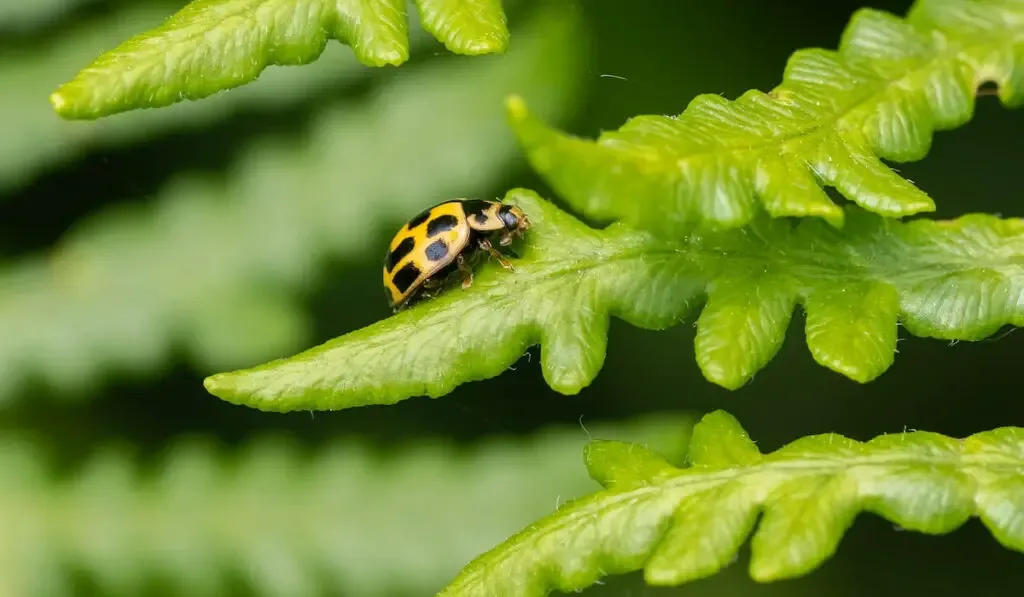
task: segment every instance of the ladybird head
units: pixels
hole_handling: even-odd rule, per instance
[[[503,204],[498,210],[498,217],[507,231],[515,233],[522,233],[529,229],[530,223],[525,213],[518,207],[513,205]]]
[[[531,224],[527,216],[519,207],[503,203],[497,211],[497,217],[506,232],[499,241],[500,245],[505,246],[510,245],[516,236],[521,236],[530,228]]]

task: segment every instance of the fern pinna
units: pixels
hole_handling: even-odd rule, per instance
[[[254,81],[270,65],[305,65],[318,59],[331,39],[350,45],[359,62],[376,67],[401,65],[409,59],[409,21],[404,0],[193,0],[155,29],[140,34],[107,51],[51,95],[51,104],[60,116],[71,119],[94,119],[133,109],[163,107],[188,99],[198,99]],[[473,0],[467,8],[461,0],[414,0],[424,28],[454,53],[476,55],[505,51],[509,36],[500,0]]]
[[[39,439],[0,430],[0,547],[0,594],[7,596],[75,595],[76,573],[88,575],[94,595],[147,595],[158,579],[162,595],[222,595],[238,591],[237,577],[251,597],[339,595],[386,597],[442,586],[464,563],[534,518],[549,512],[555,497],[566,499],[590,494],[596,485],[577,461],[588,438],[574,421],[523,437],[487,439],[467,449],[451,440],[427,439],[390,446],[386,452],[370,448],[365,437],[338,437],[310,453],[297,436],[256,434],[237,447],[227,448],[211,436],[170,442],[153,470],[146,455],[111,444],[83,457],[69,472]],[[647,445],[674,461],[684,457],[694,422],[689,415],[660,412],[617,423],[588,425],[590,435]],[[407,507],[411,487],[415,487],[416,508]],[[371,536],[376,549],[366,549]]]
[[[643,446],[615,441],[594,441],[586,448],[586,463],[592,477],[607,489],[566,504],[468,565],[437,597],[545,596],[552,590],[575,592],[598,581],[602,575],[641,570],[651,585],[677,585],[713,574],[728,564],[752,532],[750,575],[761,583],[805,574],[833,554],[842,536],[860,511],[873,512],[908,530],[934,534],[947,534],[976,515],[1003,546],[1024,552],[1024,428],[1001,428],[958,440],[925,431],[883,435],[863,443],[833,434],[803,438],[763,456],[732,416],[718,410],[705,416],[693,429],[687,466],[679,469]]]
[[[206,380],[207,389],[226,400],[270,411],[333,410],[369,404],[390,404],[413,396],[443,396],[460,384],[502,374],[535,342],[541,345],[540,366],[546,381],[557,391],[574,395],[591,382],[603,364],[610,315],[647,329],[662,329],[685,319],[705,295],[708,301],[697,321],[696,357],[706,377],[726,387],[739,387],[770,360],[780,346],[796,302],[802,301],[807,311],[807,340],[817,361],[858,381],[871,381],[893,362],[898,318],[913,333],[946,338],[982,338],[1004,324],[1024,322],[1024,308],[1016,303],[982,304],[975,310],[963,309],[989,288],[1018,288],[1024,281],[1024,222],[974,214],[952,222],[886,220],[855,207],[848,208],[847,225],[840,231],[811,218],[798,224],[764,218],[743,231],[694,235],[674,243],[618,223],[600,231],[588,227],[527,190],[512,190],[505,199],[528,213],[534,225],[511,274],[493,266],[477,274],[471,288],[443,294],[404,312],[291,357],[246,370],[216,374]],[[972,263],[972,255],[987,254],[987,261]]]

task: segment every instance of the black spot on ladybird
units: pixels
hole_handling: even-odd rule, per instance
[[[399,292],[405,294],[416,281],[422,272],[415,264],[410,262],[405,265],[396,272],[392,278],[392,282]]]
[[[491,203],[480,199],[469,199],[462,202],[464,212],[467,214],[472,214],[484,212],[490,207]]]
[[[441,239],[435,241],[426,247],[425,252],[426,258],[432,262],[442,261],[449,253],[449,248],[445,241]]]
[[[486,225],[490,218],[488,212],[494,203],[482,200],[474,199],[463,201],[463,210],[469,220],[481,226]]]
[[[415,217],[407,223],[407,228],[411,230],[426,222],[429,218],[432,210],[429,209],[422,212]]]
[[[415,240],[411,237],[407,237],[392,251],[389,254],[387,260],[387,271],[391,272],[397,264],[415,248]]]
[[[459,222],[458,218],[452,215],[445,214],[437,217],[429,221],[427,225],[427,236],[432,237],[447,231],[451,230],[457,226]]]

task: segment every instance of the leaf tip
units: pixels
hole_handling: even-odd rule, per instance
[[[820,214],[821,219],[833,228],[837,230],[841,230],[845,227],[846,221],[846,216],[845,211],[840,208],[835,213],[831,212]]]
[[[206,377],[203,381],[204,388],[212,395],[218,398],[227,400],[228,388],[231,384],[224,378],[230,374],[224,373],[218,373]]]
[[[851,380],[860,384],[866,384],[872,382],[884,373],[891,361],[885,367],[875,366],[866,366],[858,362],[854,362],[830,357],[830,355],[820,355],[812,351],[812,356],[817,363],[842,375]]]
[[[250,392],[246,392],[244,386],[246,370],[216,373],[207,377],[203,380],[203,385],[209,394],[223,401],[234,404],[248,406],[263,410],[258,402],[254,400]]]
[[[937,208],[935,201],[928,195],[923,192],[921,192],[915,199],[906,203],[904,207],[904,215],[908,216],[923,213],[928,213],[935,212]]]
[[[456,48],[450,48],[454,52],[469,56],[477,56],[491,54],[502,54],[506,52],[508,47],[509,37],[507,29],[502,29],[483,36],[472,38],[461,44]]]
[[[506,111],[510,120],[514,122],[520,122],[524,120],[528,117],[528,110],[524,99],[518,95],[514,94],[508,96],[505,101]]]
[[[71,104],[65,90],[66,84],[62,86],[49,95],[49,101],[54,111],[61,117],[67,119],[75,118],[74,110],[71,109]]]
[[[583,379],[578,376],[565,376],[557,374],[552,374],[550,378],[545,374],[545,382],[555,391],[564,396],[570,397],[579,395],[582,390],[589,386],[592,379]]]
[[[780,566],[777,560],[763,559],[752,559],[749,565],[748,572],[752,580],[758,583],[765,584],[789,578],[794,575],[786,574],[782,566]]]
[[[723,409],[717,409],[704,415],[697,424],[703,427],[713,427],[721,432],[726,431],[746,436],[744,428],[736,417],[729,412]]]
[[[409,49],[407,45],[399,44],[392,47],[384,49],[376,49],[372,52],[363,52],[358,56],[361,62],[366,65],[372,67],[386,67],[388,66],[397,67],[402,65],[409,60]]]
[[[705,378],[709,381],[727,390],[734,391],[739,389],[749,382],[753,376],[746,372],[742,371],[735,367],[730,363],[724,363],[719,360],[712,357],[705,357],[699,354],[698,359],[698,366]]]
[[[505,195],[504,201],[519,204],[524,202],[531,203],[542,201],[542,199],[538,193],[529,188],[517,187],[508,190]]]
[[[818,567],[823,561],[834,554],[835,548],[825,548],[819,552],[818,557],[809,557],[804,555],[794,558],[793,549],[787,550],[774,547],[768,550],[757,544],[758,539],[756,535],[754,543],[751,547],[751,558],[748,568],[749,577],[755,582],[765,584],[794,579],[808,574]]]
[[[262,391],[267,383],[257,370],[249,369],[240,370],[217,373],[206,377],[203,381],[204,388],[214,397],[234,405],[243,406],[266,412],[286,412],[293,409],[287,400],[283,401],[270,398]]]
[[[673,587],[684,583],[687,579],[685,574],[678,567],[659,565],[648,565],[643,571],[643,578],[645,583],[651,586],[660,587]]]

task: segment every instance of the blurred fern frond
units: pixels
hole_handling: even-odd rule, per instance
[[[594,584],[603,576],[641,570],[650,585],[678,585],[714,574],[729,564],[761,518],[752,538],[750,575],[760,583],[805,575],[833,555],[842,537],[861,511],[873,512],[908,530],[931,534],[948,534],[976,515],[1004,547],[1024,552],[1024,428],[1004,427],[959,440],[924,431],[883,435],[864,443],[835,434],[806,437],[764,456],[732,417],[720,410],[704,417],[694,428],[687,468],[678,468],[644,447],[617,441],[597,441],[587,445],[586,458],[590,474],[607,489],[567,504],[468,565],[438,597],[546,596],[553,590],[570,593]]]
[[[466,561],[530,521],[551,512],[560,502],[595,490],[579,463],[588,435],[577,425],[545,430],[530,438],[493,439],[466,449],[441,441],[422,441],[382,453],[356,440],[338,441],[307,454],[288,437],[272,436],[253,439],[240,449],[230,451],[207,441],[180,441],[169,448],[158,470],[146,474],[131,453],[112,445],[80,464],[69,478],[58,478],[46,465],[36,443],[8,436],[0,438],[0,574],[0,596],[66,595],[67,571],[82,571],[108,595],[141,595],[157,579],[177,595],[225,595],[225,583],[243,580],[256,595],[280,596],[347,595],[362,597],[436,592]],[[661,413],[618,424],[588,425],[589,435],[647,443],[682,460],[692,424],[688,415]]]
[[[577,393],[597,376],[605,357],[609,319],[613,315],[644,329],[663,329],[680,322],[707,300],[697,321],[696,358],[706,378],[730,390],[742,386],[772,359],[782,344],[795,306],[802,301],[807,313],[806,338],[816,362],[862,383],[875,379],[894,362],[898,321],[916,335],[949,339],[982,339],[1007,324],[1024,325],[1024,220],[972,214],[956,220],[897,222],[850,205],[842,231],[813,218],[798,222],[762,217],[747,228],[691,237],[676,243],[616,223],[601,231],[590,228],[528,190],[511,190],[505,198],[524,209],[534,224],[517,252],[516,272],[506,272],[493,263],[480,269],[469,289],[454,288],[391,317],[290,357],[247,369],[213,375],[204,382],[211,393],[231,402],[269,411],[334,410],[372,404],[388,404],[416,396],[441,397],[463,383],[500,375],[532,345],[541,344],[540,368],[549,386],[565,394]]]
[[[87,220],[49,255],[13,264],[0,272],[0,401],[10,400],[31,378],[39,378],[58,391],[81,394],[112,368],[149,373],[167,360],[168,350],[181,345],[202,370],[235,366],[295,348],[306,336],[305,321],[290,293],[306,286],[325,257],[382,254],[383,248],[371,246],[380,224],[402,219],[440,198],[484,192],[515,153],[515,142],[501,119],[501,99],[513,89],[526,90],[558,117],[573,100],[579,82],[581,30],[574,14],[555,10],[540,12],[520,43],[505,56],[482,57],[466,62],[439,61],[410,69],[364,102],[337,104],[314,118],[301,148],[273,139],[248,149],[225,181],[183,174],[150,203],[111,209]]]
[[[529,115],[523,102],[513,97],[508,104],[510,120],[535,169],[571,207],[597,221],[621,221],[674,239],[697,228],[717,229],[742,227],[763,210],[774,216],[817,216],[839,226],[844,211],[827,196],[821,185],[828,184],[865,209],[892,218],[934,210],[934,200],[879,160],[909,161],[923,158],[929,150],[934,131],[960,126],[973,116],[976,89],[989,79],[999,85],[999,97],[1007,107],[1024,104],[1024,4],[1018,0],[917,0],[905,20],[875,9],[862,9],[853,16],[837,52],[811,48],[796,52],[788,62],[782,83],[770,92],[751,91],[732,102],[712,93],[696,97],[679,117],[648,115],[631,118],[620,130],[604,133],[594,142],[558,132]]]
[[[97,0],[33,0],[22,2],[0,2],[0,32],[7,30],[14,30],[18,31],[33,28],[55,20],[63,16],[79,5],[86,4]]]
[[[67,121],[56,116],[43,99],[56,82],[72,75],[85,55],[93,55],[134,31],[159,22],[166,14],[166,5],[146,3],[120,8],[107,17],[85,22],[62,35],[60,43],[46,48],[33,47],[9,51],[0,57],[0,89],[17,90],[0,95],[0,128],[7,133],[0,137],[0,199],[6,188],[24,184],[42,170],[91,150],[142,141],[162,133],[178,133],[208,125],[244,109],[279,110],[299,103],[322,91],[345,85],[361,76],[365,71],[347,49],[337,44],[329,45],[318,60],[304,68],[270,67],[252,84],[196,102],[180,102],[159,110],[131,111],[92,121]],[[428,37],[419,26],[413,26],[409,34],[414,46],[422,45]]]
[[[105,53],[51,95],[52,107],[64,118],[91,119],[135,109],[164,107],[184,100],[196,100],[252,82],[269,65],[303,65],[316,61],[332,38],[350,46],[357,60],[368,66],[400,65],[408,59],[409,48],[406,0],[193,0],[160,26],[136,36]],[[451,1],[447,0],[415,0],[425,28],[455,53],[474,55],[505,51],[509,36],[500,0]]]

